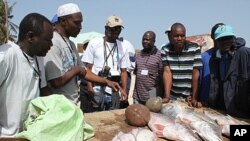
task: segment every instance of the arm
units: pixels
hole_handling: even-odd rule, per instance
[[[84,77],[85,80],[96,83],[106,85],[110,87],[115,91],[121,90],[121,88],[118,83],[114,82],[102,77],[98,76],[92,72],[92,71],[88,69],[84,69],[84,72],[81,73],[84,73],[85,71],[86,75]]]
[[[198,96],[198,92],[199,78],[199,70],[197,69],[193,69],[192,74],[192,99],[193,99],[197,100]]]
[[[80,74],[83,70],[85,68],[81,67],[75,66],[77,67],[74,67],[63,75],[63,76],[53,79],[49,80],[49,81],[54,88],[58,88],[63,86],[67,83],[76,75]]]
[[[164,66],[163,69],[163,81],[165,93],[165,96],[163,98],[163,103],[169,102],[170,98],[170,92],[172,85],[172,74],[170,69],[169,66]]]
[[[202,107],[202,106],[201,102],[199,102],[197,101],[198,97],[198,93],[199,93],[198,89],[199,85],[198,87],[199,83],[199,69],[195,68],[194,68],[192,72],[192,96],[187,97],[187,101],[189,106],[197,107],[198,108]]]
[[[126,92],[127,84],[127,79],[128,75],[127,77],[127,72],[125,68],[122,68],[121,71],[121,85],[124,92],[122,94],[125,100],[126,99],[127,99],[128,96],[127,95],[125,92]]]
[[[92,82],[87,81],[87,88],[89,93],[94,94],[94,92]],[[87,65],[87,69],[91,71],[93,66],[93,64],[89,64],[89,62]]]
[[[47,86],[46,86],[42,88],[40,88],[40,96],[48,96],[52,94],[52,93],[51,89]]]

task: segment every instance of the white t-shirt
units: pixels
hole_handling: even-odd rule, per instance
[[[73,42],[66,38],[63,39],[61,35],[59,33],[55,32],[54,31],[53,40],[52,38],[53,45],[47,54],[44,58],[45,72],[47,81],[63,76],[64,74],[70,70],[75,66],[80,66],[84,67],[83,63],[82,63],[78,54],[75,46]],[[74,101],[75,103],[78,99],[78,93],[77,76],[74,76],[68,83],[63,86],[59,88],[55,88],[51,86],[49,82],[48,81],[48,85],[51,89],[54,94],[62,94],[68,98],[68,99]]]
[[[94,73],[98,76],[98,72],[102,70],[105,65],[109,66],[110,68],[111,75],[120,75],[121,71],[120,69],[123,68],[127,68],[128,64],[127,63],[127,55],[128,55],[127,51],[123,46],[123,42],[116,40],[116,43],[110,43],[108,42],[104,43],[104,39],[102,37],[100,38],[92,39],[89,43],[86,50],[83,55],[82,60],[82,61],[86,63],[93,64],[92,71]],[[111,93],[111,89],[109,89],[105,92]],[[107,60],[106,62],[105,64],[105,60]]]
[[[135,55],[135,50],[132,44],[128,41],[124,39],[123,38],[122,44],[123,48],[128,51],[126,51],[128,54],[127,59],[128,61],[127,60],[128,67],[127,65],[127,70],[130,74],[133,70],[134,72],[135,66],[135,60],[136,62]]]
[[[83,55],[82,60],[84,62],[91,64],[93,64],[92,72],[96,74],[103,68],[104,64],[110,67],[110,71],[118,71],[120,74],[120,68],[127,68],[127,50],[123,48],[122,42],[118,40],[117,39],[116,45],[113,43],[106,42],[105,49],[104,46],[104,40],[101,36],[101,38],[92,39],[89,43],[86,50]],[[105,63],[105,58],[109,58],[107,60],[107,63]],[[116,46],[114,49],[112,48],[115,46]],[[104,55],[106,56],[108,57],[104,57]],[[105,52],[106,49],[106,54]]]
[[[0,78],[0,136],[13,136],[22,130],[24,122],[28,115],[28,106],[31,100],[35,99],[40,95],[39,84],[39,75],[34,70],[38,70],[35,58],[30,57],[26,55],[29,60],[29,63],[19,46],[14,43],[9,41],[7,44],[0,46],[0,71],[1,69]],[[37,61],[39,65],[40,74],[41,82],[41,87],[46,86],[45,76],[43,66],[43,61],[41,57],[37,57]]]

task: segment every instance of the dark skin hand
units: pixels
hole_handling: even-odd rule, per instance
[[[192,96],[188,96],[186,99],[187,103],[188,101],[188,106],[197,108],[201,108],[202,107],[202,103],[197,101],[196,99],[192,98]]]
[[[170,99],[169,97],[165,97],[162,99],[162,103],[167,103],[171,100]]]
[[[119,90],[121,94],[121,100],[127,100],[127,94],[120,86],[117,82],[114,82],[107,79],[101,77],[101,79],[105,80],[107,85],[108,86],[114,90],[114,91],[118,91]],[[88,90],[88,92],[92,94],[93,96],[95,93],[93,89],[93,86],[91,82],[88,82],[87,86]],[[87,69],[82,70],[82,73],[86,73],[87,70],[89,74],[93,72],[91,71],[93,66],[93,64],[87,64]],[[87,78],[85,77],[86,80],[92,80],[94,79],[89,79],[87,76]],[[100,76],[95,76],[98,77]]]

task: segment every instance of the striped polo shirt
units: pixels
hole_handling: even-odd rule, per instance
[[[172,86],[170,94],[173,95],[178,96],[182,95],[183,96],[188,96],[192,94],[192,72],[194,68],[198,69],[202,66],[200,46],[198,44],[187,41],[186,40],[185,46],[182,52],[182,54],[176,54],[174,50],[172,45],[170,44],[164,45],[161,50],[161,55],[163,63],[163,66],[169,66],[171,70],[172,76]]]
[[[146,53],[142,51],[138,52],[136,55],[136,67],[134,72],[136,76],[135,87],[133,97],[135,99],[146,102],[150,97],[149,92],[151,90],[154,88],[159,92],[159,90],[157,90],[159,87],[157,86],[160,86],[160,80],[162,76],[162,68],[161,51],[155,47],[154,47],[150,53]],[[143,73],[146,69],[149,72],[147,73]],[[158,95],[160,94],[155,94]]]

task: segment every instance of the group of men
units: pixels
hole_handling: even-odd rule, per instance
[[[162,46],[161,51],[161,55],[157,55],[157,50],[153,54],[154,46],[155,34],[146,32],[143,37],[143,42],[142,42],[144,49],[140,51],[136,57],[136,70],[135,68],[136,80],[134,95],[133,95],[135,103],[145,104],[148,99],[155,96],[162,96],[163,100],[163,103],[180,98],[185,98],[190,106],[196,107],[207,106],[224,111],[228,114],[238,117],[246,118],[250,118],[250,111],[248,107],[250,106],[250,92],[249,88],[250,84],[250,49],[245,46],[245,40],[242,38],[236,38],[233,28],[229,25],[223,23],[219,23],[212,27],[211,36],[214,42],[214,47],[201,54],[201,48],[198,44],[190,42],[186,40],[186,30],[183,24],[179,23],[174,23],[169,30],[165,32],[168,36],[169,40],[168,44]],[[162,82],[164,92],[158,91],[156,95],[152,95],[152,91],[162,86],[159,82]],[[151,41],[149,37],[148,40],[152,43],[149,51],[149,46],[146,46],[147,38],[146,34],[151,34]],[[161,57],[161,63],[152,57]],[[149,56],[153,59],[148,60]]]
[[[166,31],[170,42],[162,47],[160,51],[155,45],[156,35],[153,31],[146,31],[142,37],[142,43],[143,49],[139,51],[136,55],[133,47],[130,42],[119,36],[123,28],[123,22],[121,18],[117,16],[110,16],[105,25],[105,33],[104,37],[94,39],[89,41],[86,49],[81,60],[74,44],[68,37],[76,37],[82,28],[81,24],[83,19],[82,14],[78,6],[72,3],[68,3],[58,7],[57,18],[57,22],[53,25],[50,20],[38,13],[31,13],[24,17],[19,26],[18,43],[8,42],[0,47],[0,65],[1,69],[0,78],[0,136],[12,136],[23,130],[22,124],[28,115],[28,105],[32,99],[41,96],[47,96],[51,94],[63,94],[70,100],[75,103],[77,102],[79,97],[78,90],[78,80],[82,79],[86,80],[86,89],[87,94],[92,96],[93,102],[98,106],[98,110],[108,110],[121,108],[120,101],[126,101],[128,97],[129,83],[132,71],[136,75],[135,86],[133,97],[134,103],[145,104],[148,99],[152,97],[161,96],[164,104],[171,99],[175,99],[180,97],[186,98],[190,105],[199,108],[202,104],[223,110],[230,114],[241,117],[249,117],[250,90],[249,89],[250,65],[249,58],[250,52],[248,48],[242,46],[240,41],[236,40],[235,34],[231,26],[222,23],[215,25],[212,29],[211,36],[214,41],[214,47],[202,54],[200,46],[186,40],[186,30],[184,25],[180,23],[174,23],[170,30]]]
[[[110,87],[115,92],[119,92],[122,98],[126,99],[127,95],[117,82],[96,75],[83,64],[80,59],[75,46],[72,41],[69,40],[69,37],[76,37],[79,33],[82,27],[82,14],[78,6],[72,3],[70,3],[59,6],[57,11],[58,21],[56,25],[52,25],[51,21],[41,14],[33,13],[26,15],[22,20],[19,26],[18,42],[16,43],[9,41],[5,44],[1,45],[0,50],[0,68],[1,66],[0,82],[0,136],[13,136],[23,130],[23,125],[25,120],[28,116],[28,106],[30,101],[40,96],[47,96],[51,94],[62,94],[74,103],[76,103],[78,99],[78,77],[83,77],[85,80]]]

